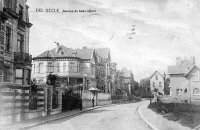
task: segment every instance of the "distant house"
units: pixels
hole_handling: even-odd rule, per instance
[[[175,66],[169,66],[168,69],[168,74],[170,77],[170,82],[171,90],[170,88],[171,97],[177,102],[186,102],[195,103],[199,103],[200,99],[200,79],[199,74],[200,76],[200,70],[195,64],[195,60],[194,58],[181,60],[181,62],[180,63],[180,58],[177,58],[178,61],[177,61]]]
[[[164,76],[157,71],[155,71],[150,77],[150,88],[153,95],[154,92],[158,92],[160,95],[164,95],[164,83],[165,79],[164,81]]]
[[[142,97],[145,98],[143,97],[148,97],[152,96],[152,95],[150,87],[150,78],[148,77],[146,78],[145,78],[140,81],[141,93]]]

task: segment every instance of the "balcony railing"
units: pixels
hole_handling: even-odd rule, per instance
[[[14,62],[17,63],[21,63],[25,64],[30,65],[32,61],[32,55],[31,55],[27,53],[21,52],[14,52]]]

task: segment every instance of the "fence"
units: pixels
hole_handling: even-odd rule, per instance
[[[36,86],[33,88],[27,85],[23,85],[8,83],[4,84],[1,84],[0,89],[0,123],[3,124],[14,123],[18,121],[40,117],[45,116],[49,114],[50,115],[55,114],[61,112],[62,106],[62,92],[60,88],[55,88],[54,90],[52,86],[44,85],[40,85]]]
[[[0,108],[1,113],[0,114],[3,120],[1,123],[5,123],[18,121],[26,119],[25,118],[25,113],[29,111],[29,90],[30,86],[26,85],[21,86],[23,85],[11,84],[12,83],[8,84],[1,84],[0,91],[0,100],[1,98],[0,105],[1,103]]]
[[[111,99],[111,95],[107,93],[98,93],[97,95],[90,92],[83,92],[82,95],[82,104],[83,108],[92,107],[93,103],[92,105],[92,100],[93,96],[95,100],[94,104],[95,106],[100,105],[107,105],[112,103]]]

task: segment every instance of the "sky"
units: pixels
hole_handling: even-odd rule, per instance
[[[47,50],[52,49],[56,46],[54,42],[58,42],[61,44],[71,48],[81,48],[84,46],[97,48],[102,47],[106,47],[110,48],[112,61],[117,63],[119,69],[126,67],[132,71],[136,80],[140,80],[151,75],[156,69],[162,73],[167,72],[167,65],[174,65],[176,57],[188,57],[195,56],[198,65],[200,62],[200,6],[200,0],[41,0],[28,0],[30,21],[33,25],[30,31],[30,52],[34,57]],[[60,13],[50,13],[46,12],[46,9],[58,9]],[[35,12],[39,7],[45,12]],[[64,11],[73,11],[77,10],[78,12],[62,12]],[[85,10],[86,12],[80,12],[78,10]],[[86,10],[92,10],[95,12],[88,12]]]

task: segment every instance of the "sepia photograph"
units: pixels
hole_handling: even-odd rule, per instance
[[[200,12],[200,0],[0,0],[0,130],[200,130]]]

